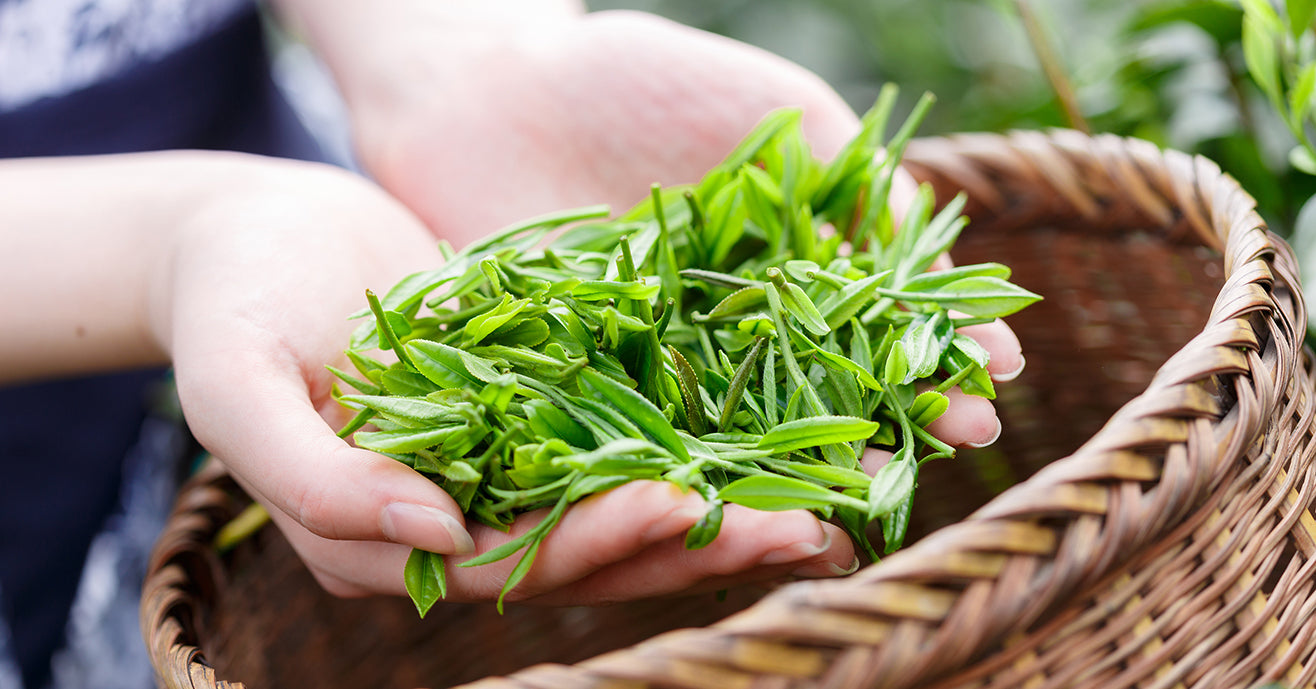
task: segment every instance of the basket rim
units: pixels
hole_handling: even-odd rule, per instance
[[[1093,566],[1053,568],[1043,588],[1026,590],[996,586],[1003,572],[1020,562],[1072,561],[1079,534],[1098,541],[1115,492],[1133,487],[1154,509],[1147,528],[1111,536],[1129,553],[1172,530],[1206,500],[1225,469],[1256,441],[1267,419],[1283,407],[1285,393],[1302,361],[1306,316],[1292,251],[1258,216],[1253,199],[1214,163],[1136,139],[1053,130],[922,138],[909,145],[904,164],[919,179],[933,179],[939,193],[957,187],[988,213],[988,224],[1006,216],[1032,223],[1080,221],[1098,225],[1116,204],[1174,239],[1205,244],[1222,252],[1225,279],[1205,327],[1159,367],[1148,388],[1121,407],[1087,443],[995,497],[963,521],[937,529],[916,543],[846,577],[790,583],[746,609],[708,627],[680,630],[571,666],[545,665],[476,683],[481,686],[534,687],[630,680],[645,685],[697,686],[689,676],[701,668],[722,677],[784,674],[797,680],[824,677],[827,669],[814,662],[786,668],[764,659],[858,647],[865,653],[845,661],[873,677],[877,668],[906,663],[895,686],[908,686],[970,661],[1001,636],[1020,631],[1056,602],[1109,573],[1121,561],[1109,557]],[[222,589],[223,566],[208,548],[231,506],[231,481],[217,465],[196,476],[185,488],[152,557],[142,599],[141,624],[158,677],[168,687],[242,686],[217,679],[196,642],[204,611],[189,580],[199,577]],[[966,609],[982,610],[989,599],[995,620],[965,620]],[[1224,402],[1212,392],[1217,385],[1232,393]],[[748,645],[759,649],[752,653],[727,652]],[[908,649],[917,648],[924,660],[911,660]],[[1020,188],[1031,191],[1023,202],[1015,193]]]

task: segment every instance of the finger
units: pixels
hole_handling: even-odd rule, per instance
[[[1021,344],[1014,332],[1003,320],[997,319],[993,322],[959,328],[959,331],[975,340],[986,349],[990,356],[987,369],[993,380],[1003,382],[1012,380],[1020,375],[1025,365]]]
[[[630,557],[655,543],[683,536],[709,509],[703,497],[693,491],[683,492],[674,484],[657,481],[636,481],[604,493],[591,496],[572,506],[541,548],[542,562],[523,583],[519,594],[529,597],[540,591],[558,588],[577,580],[603,567]]]
[[[563,587],[599,569],[630,557],[657,542],[684,535],[707,511],[703,498],[694,492],[683,493],[674,484],[652,481],[636,481],[604,493],[591,496],[569,507],[558,524],[550,531],[541,544],[534,565],[509,598],[518,600]],[[462,600],[490,600],[498,597],[505,582],[522,557],[522,550],[504,559],[482,566],[449,568],[449,584],[452,598]],[[519,516],[509,534],[486,528],[474,529],[477,552],[486,552],[522,535],[540,522],[550,510],[542,509]],[[453,558],[456,564],[470,558]]]
[[[917,183],[912,176],[902,167],[898,167],[893,175],[891,187],[888,193],[888,204],[892,212],[892,217],[896,227],[900,227],[904,220],[906,212],[917,194]],[[938,262],[944,259],[949,263],[949,256],[944,254],[938,258]],[[933,269],[938,269],[935,263]]]
[[[269,509],[271,518],[321,587],[331,594],[340,597],[359,597],[382,594],[401,596],[406,595],[404,569],[412,547],[388,542],[330,540],[312,533],[279,509]],[[257,493],[248,488],[255,498]]]
[[[685,533],[707,510],[698,493],[683,494],[672,484],[663,482],[638,481],[581,501],[568,509],[561,522],[551,530],[540,547],[532,568],[508,599],[519,600],[566,587],[596,571],[623,562],[657,543],[673,540],[683,543]],[[405,593],[402,575],[409,549],[389,544],[331,540],[312,533],[280,511],[271,514],[323,587],[336,595],[351,596],[369,593]],[[496,600],[525,551],[518,551],[503,560],[474,567],[461,567],[469,557],[448,557],[446,574],[449,602]],[[524,534],[542,521],[551,510],[543,509],[520,515],[508,533],[477,525],[472,531],[478,552],[486,552]],[[573,603],[594,603],[587,590],[576,590],[563,599]]]
[[[832,575],[852,570],[855,560],[853,546],[843,531],[833,525],[821,522],[806,511],[764,512],[728,504],[720,534],[708,547],[687,551],[682,538],[672,538],[656,544],[631,558],[600,570],[562,589],[534,598],[534,603],[555,604],[578,603],[603,604],[622,600],[715,589],[778,578],[797,571],[806,576]]]
[[[398,461],[352,447],[336,436],[315,409],[296,364],[271,355],[278,348],[249,346],[209,352],[200,360],[225,362],[223,366],[180,366],[178,381],[180,395],[197,438],[271,505],[314,534],[330,539],[387,540],[441,553],[469,552],[474,547],[457,505],[442,489]],[[258,344],[263,338],[254,334],[233,340]]]
[[[1001,432],[1001,425],[991,401],[981,397],[966,395],[957,388],[946,393],[949,403],[947,411],[940,417],[927,426],[927,430],[942,441],[955,446],[983,447],[995,442]]]
[[[866,447],[861,458],[861,465],[865,472],[871,476],[876,474],[879,469],[890,461],[893,456],[891,452],[870,447]]]

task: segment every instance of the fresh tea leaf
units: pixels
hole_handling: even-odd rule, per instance
[[[880,424],[875,421],[843,416],[813,416],[799,419],[778,425],[767,432],[758,443],[758,447],[772,450],[775,454],[834,443],[846,443],[870,438],[878,429]]]
[[[718,498],[724,501],[764,511],[782,511],[798,509],[818,509],[841,505],[849,505],[856,501],[839,493],[809,482],[783,476],[757,475],[739,479],[719,491]]]
[[[444,568],[443,556],[414,548],[408,558],[404,571],[404,579],[405,587],[419,614],[422,619],[439,599],[446,597],[446,580]]]

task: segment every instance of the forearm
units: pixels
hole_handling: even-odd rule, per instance
[[[385,107],[399,97],[414,97],[417,83],[436,88],[452,79],[471,75],[463,57],[492,44],[507,45],[507,35],[518,27],[543,30],[543,23],[570,19],[585,12],[582,0],[389,0],[381,3],[368,0],[272,0],[272,4],[285,26],[306,40],[327,65],[352,109],[374,106]],[[450,56],[451,60],[417,60],[411,51],[418,46]]]
[[[166,347],[153,326],[154,297],[169,279],[168,264],[176,236],[191,216],[227,187],[250,183],[250,162],[243,156],[193,152],[109,156],[0,160],[0,232],[6,248],[0,259],[0,318],[4,324],[4,336],[0,338],[0,383],[161,364],[167,362]]]

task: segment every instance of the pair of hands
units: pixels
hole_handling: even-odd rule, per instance
[[[410,546],[453,555],[486,550],[530,527],[534,518],[519,520],[511,536],[465,523],[453,501],[432,483],[394,460],[352,447],[332,433],[342,419],[324,363],[340,363],[352,327],[343,317],[363,306],[365,288],[382,290],[409,273],[439,264],[436,235],[460,245],[510,222],[545,211],[603,202],[623,210],[644,197],[650,183],[694,182],[772,108],[799,105],[816,152],[828,157],[857,130],[857,118],[833,91],[804,69],[756,49],[645,15],[628,13],[578,14],[574,7],[463,5],[403,0],[382,11],[409,21],[357,24],[368,39],[371,27],[393,27],[387,38],[335,49],[336,28],[287,1],[283,10],[304,24],[345,88],[362,160],[384,190],[343,173],[292,163],[259,162],[261,183],[203,205],[173,242],[168,269],[152,288],[150,326],[174,363],[183,408],[197,437],[268,510],[321,584],[334,594],[404,593],[401,574]],[[805,512],[764,513],[728,505],[721,536],[705,550],[685,551],[682,535],[704,512],[702,499],[662,483],[636,482],[575,505],[543,545],[535,567],[510,598],[555,604],[598,603],[786,576],[826,576],[846,572],[858,562],[847,536]],[[986,444],[1000,431],[994,411],[986,400],[957,396],[932,431],[951,444]],[[449,568],[449,600],[492,600],[515,559],[477,568]],[[975,335],[992,353],[991,373],[1006,378],[1022,366],[1018,342],[1003,324],[977,325]]]

